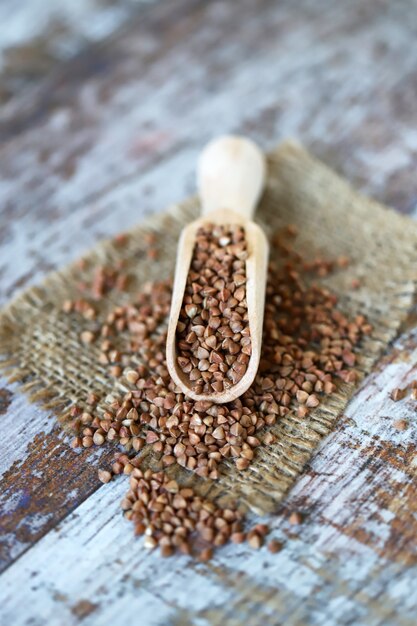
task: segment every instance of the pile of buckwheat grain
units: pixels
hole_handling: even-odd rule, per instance
[[[217,506],[209,500],[198,495],[192,487],[181,487],[177,481],[167,476],[164,471],[141,470],[139,457],[129,460],[125,454],[117,455],[118,472],[128,473],[130,480],[130,487],[121,504],[126,518],[134,523],[135,535],[145,535],[144,546],[149,549],[160,548],[161,556],[168,557],[177,552],[190,555],[197,555],[201,561],[208,561],[212,556],[213,550],[229,542],[239,544],[246,542],[254,549],[261,548],[270,529],[266,524],[259,523],[245,531],[245,516],[232,503],[228,508]],[[283,545],[273,538],[268,544],[268,549],[273,553],[279,552]],[[290,524],[300,524],[302,520],[298,512],[293,512],[289,517]],[[109,471],[101,479],[107,483],[112,477]]]
[[[215,392],[222,392],[239,382],[244,375],[251,355],[251,343],[246,296],[246,260],[248,256],[244,229],[240,226],[213,225],[208,223],[197,231],[194,249],[177,327],[177,361],[182,371],[187,377],[191,387],[198,394],[209,394]]]
[[[149,546],[159,544],[166,556],[177,548],[184,551],[192,533],[201,531],[204,540],[212,533],[206,529],[204,511],[211,510],[209,528],[216,529],[208,550],[240,531],[242,519],[235,510],[227,514],[228,531],[222,534],[224,514],[190,491],[170,491],[162,468],[177,464],[203,477],[217,479],[222,461],[231,459],[239,470],[245,470],[255,457],[257,446],[274,444],[275,437],[266,429],[292,410],[302,418],[320,404],[322,398],[335,392],[338,378],[351,383],[357,379],[355,348],[372,329],[362,314],[350,319],[337,309],[337,298],[330,290],[314,282],[314,275],[321,277],[345,267],[350,262],[345,257],[332,261],[321,258],[306,262],[289,244],[296,233],[292,226],[275,237],[274,245],[286,259],[283,267],[271,262],[269,267],[262,352],[258,374],[249,390],[233,402],[221,405],[186,398],[169,377],[165,359],[165,346],[171,294],[171,281],[148,283],[133,302],[116,308],[92,331],[89,340],[101,343],[100,363],[107,364],[112,375],[123,383],[126,392],[118,394],[112,392],[103,400],[90,393],[84,407],[72,406],[70,425],[76,436],[71,445],[88,447],[109,441],[121,444],[128,454],[119,454],[112,471],[102,470],[100,479],[107,483],[114,474],[131,474],[131,487],[123,504],[127,516],[135,522],[137,532],[145,528]],[[241,232],[220,231],[215,233],[218,241],[225,236],[223,249],[238,244],[236,259],[242,253],[243,266],[236,265],[237,275],[244,277],[244,240]],[[147,445],[151,446],[160,461],[161,472],[152,473],[139,469],[141,455],[129,460],[129,454],[138,452]],[[205,311],[210,312],[209,298],[216,295],[199,291],[204,301],[185,303],[198,309],[180,333],[185,337],[192,331],[193,319]],[[191,357],[201,360],[200,341],[189,342]],[[63,305],[66,312],[82,312],[76,302]],[[213,331],[217,346],[211,350],[219,351],[217,330],[227,324],[221,324]],[[237,311],[242,317],[243,329],[247,329],[247,317],[245,311]],[[193,266],[192,286],[198,280],[198,266]],[[228,278],[215,278],[226,282],[212,288],[228,289]],[[227,303],[232,296],[226,293],[224,299],[216,298],[220,310],[220,302]],[[200,242],[210,241],[209,233],[202,232]],[[84,292],[84,308],[89,309],[89,299]],[[83,313],[88,325],[92,319]],[[259,540],[252,537],[253,548]],[[239,331],[242,338],[251,338]]]

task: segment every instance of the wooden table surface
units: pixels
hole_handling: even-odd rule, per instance
[[[417,17],[415,0],[354,0],[344,3],[329,0],[209,2],[174,0],[163,2],[83,0],[27,0],[18,4],[4,0],[0,7],[2,30],[0,37],[0,218],[0,300],[2,304],[50,271],[78,257],[102,237],[110,236],[193,191],[195,157],[206,140],[227,130],[248,134],[266,148],[291,135],[365,192],[403,212],[417,217]],[[276,515],[266,520],[285,547],[278,555],[235,545],[219,550],[210,564],[198,564],[181,557],[165,560],[144,551],[120,513],[119,503],[127,486],[124,479],[102,486],[96,476],[102,451],[73,452],[51,415],[28,403],[15,385],[1,381],[0,400],[1,425],[0,470],[1,534],[0,623],[13,625],[138,624],[145,626],[228,624],[241,625],[416,625],[417,501],[416,404],[409,398],[395,404],[389,397],[390,390],[413,380],[417,366],[417,334],[411,321],[358,392],[332,434],[323,443]],[[288,523],[288,511],[303,510],[306,521],[296,529]],[[393,424],[401,417],[408,421],[407,430],[399,431]]]

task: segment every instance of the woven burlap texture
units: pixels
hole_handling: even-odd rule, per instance
[[[349,256],[352,261],[348,269],[321,280],[340,297],[339,309],[350,315],[365,314],[374,328],[372,336],[366,339],[359,350],[358,368],[364,376],[398,331],[413,303],[417,276],[417,228],[411,220],[357,194],[348,184],[296,144],[287,142],[268,155],[269,173],[266,190],[256,218],[269,235],[291,222],[299,229],[296,245],[306,258]],[[19,381],[31,399],[52,410],[64,424],[69,404],[82,404],[91,390],[103,396],[110,392],[123,390],[123,384],[109,376],[107,367],[98,363],[99,346],[84,346],[80,340],[80,316],[62,314],[62,301],[78,296],[77,283],[80,274],[78,263],[48,276],[42,285],[27,290],[0,313],[0,342],[1,368],[11,380]],[[336,394],[324,398],[320,406],[305,418],[300,418],[293,412],[282,418],[272,430],[277,437],[277,444],[258,448],[255,462],[244,472],[237,472],[233,465],[224,465],[220,481],[202,480],[179,468],[175,470],[187,482],[193,482],[202,493],[225,499],[231,494],[243,504],[258,512],[273,511],[300,473],[319,443],[331,430],[354,390],[354,385],[341,384]],[[172,274],[178,236],[183,226],[199,215],[198,201],[192,198],[142,224],[130,231],[127,245],[121,246],[113,241],[101,243],[85,256],[87,272],[99,264],[112,264],[124,258],[127,272],[135,278],[126,294],[112,293],[100,304],[102,317],[117,304],[133,298],[144,282],[168,277]],[[159,259],[153,262],[147,258],[143,234],[152,231],[158,234]],[[351,289],[352,279],[360,279],[360,289]]]

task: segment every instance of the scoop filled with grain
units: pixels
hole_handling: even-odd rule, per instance
[[[255,144],[245,138],[226,136],[213,141],[204,149],[198,164],[198,185],[202,207],[202,216],[184,229],[179,242],[167,342],[167,364],[171,376],[180,389],[192,399],[209,400],[219,403],[229,402],[242,395],[253,382],[259,365],[264,309],[268,246],[264,232],[252,220],[265,181],[265,162],[262,154]]]

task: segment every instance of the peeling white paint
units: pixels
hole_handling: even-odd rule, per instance
[[[4,25],[0,34],[0,72],[2,68],[4,52],[11,48],[23,46],[50,31],[50,46],[55,54],[62,59],[68,58],[77,52],[81,46],[89,42],[101,40],[110,34],[126,20],[134,7],[154,1],[155,0],[122,0],[115,4],[93,0],[61,0],[57,3],[43,0],[3,0],[0,5],[0,23]],[[53,30],[58,25],[62,28],[58,38],[53,36]]]

